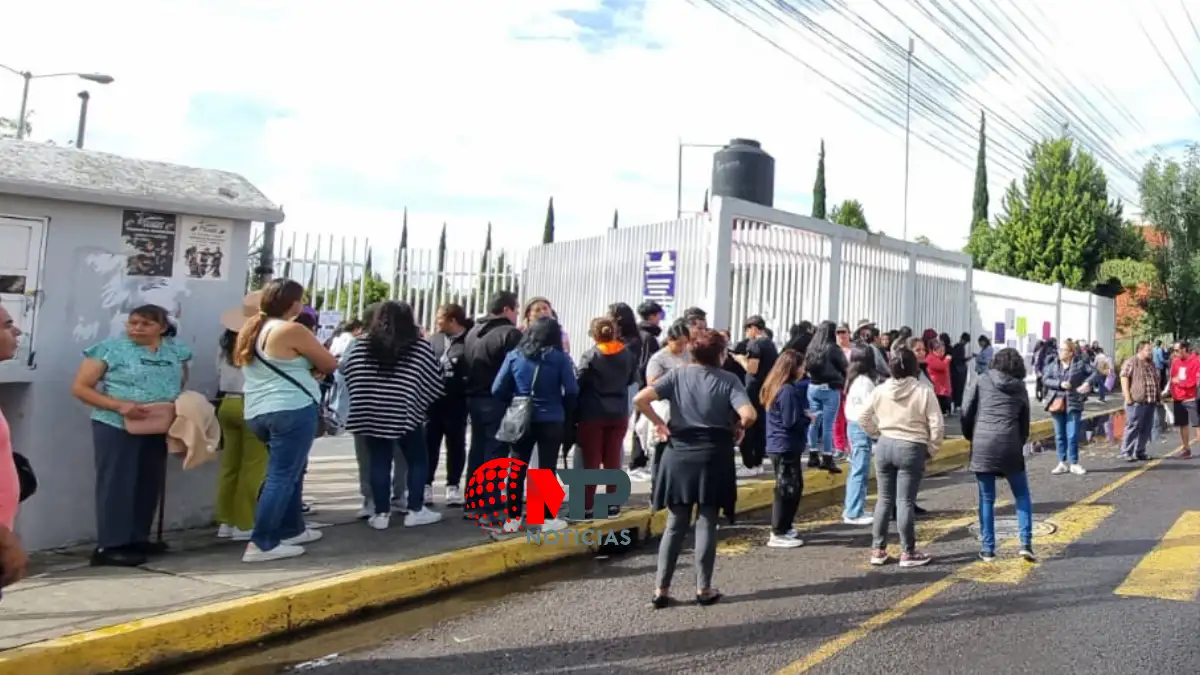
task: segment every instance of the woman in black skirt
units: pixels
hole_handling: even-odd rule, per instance
[[[740,379],[721,368],[728,351],[725,336],[709,331],[696,331],[691,338],[691,363],[675,369],[638,394],[634,401],[639,410],[656,428],[659,435],[668,439],[668,448],[660,460],[653,491],[653,508],[669,511],[658,554],[657,582],[652,604],[656,608],[666,607],[670,602],[669,591],[675,567],[694,509],[698,512],[695,530],[696,603],[710,606],[722,596],[711,584],[717,544],[717,520],[722,510],[732,521],[737,492],[734,446],[743,431],[756,422],[755,410]],[[670,422],[665,424],[650,404],[658,400],[670,401]]]

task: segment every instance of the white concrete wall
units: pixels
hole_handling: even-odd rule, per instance
[[[129,309],[145,303],[161,304],[177,316],[180,326],[179,338],[196,352],[189,388],[206,393],[216,393],[215,351],[221,329],[217,321],[221,311],[237,305],[242,297],[250,223],[236,223],[227,279],[220,281],[157,280],[124,276],[119,256],[122,209],[0,196],[0,214],[49,219],[41,278],[42,301],[37,311],[37,331],[33,338],[35,371],[28,373],[28,383],[0,384],[0,405],[12,426],[15,448],[30,458],[41,482],[38,494],[22,506],[17,528],[28,547],[38,550],[94,539],[94,464],[88,410],[70,395],[69,387],[85,347],[120,330]],[[215,496],[215,464],[185,474],[172,459],[168,479],[166,517],[168,528],[200,525],[211,521]]]

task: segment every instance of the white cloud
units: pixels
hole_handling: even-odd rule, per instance
[[[402,205],[409,204],[413,243],[433,246],[442,222],[449,222],[452,247],[480,246],[486,221],[494,222],[497,245],[528,246],[539,239],[547,197],[554,195],[560,239],[587,236],[608,227],[615,207],[625,225],[670,219],[675,209],[676,140],[710,144],[741,136],[758,139],[777,158],[776,206],[797,210],[796,197],[811,192],[819,140],[826,139],[830,204],[851,196],[862,200],[872,225],[898,237],[902,226],[904,136],[882,132],[836,102],[821,79],[711,8],[676,0],[649,0],[638,35],[595,54],[574,40],[580,29],[554,11],[595,8],[600,0],[390,2],[361,0],[336,3],[219,0],[78,2],[43,0],[6,9],[6,24],[24,27],[6,35],[0,63],[37,72],[93,70],[111,73],[118,82],[92,89],[89,148],[187,163],[222,154],[256,156],[253,166],[222,165],[245,173],[288,211],[288,227],[395,239]],[[1073,81],[1104,81],[1147,131],[1113,140],[1126,157],[1136,148],[1197,133],[1194,114],[1118,0],[1063,0],[1041,4],[1039,24],[1055,44],[1030,36]],[[925,235],[945,247],[961,246],[969,217],[974,173],[913,138],[908,235]],[[224,139],[188,120],[190,98],[199,93],[247,96],[288,113],[270,121],[259,139]],[[35,137],[73,138],[79,80],[36,81],[30,106],[37,111]],[[974,68],[972,93],[1015,118],[1032,114],[1030,79],[1014,74],[1010,83]],[[856,83],[813,39],[777,25],[767,29],[789,50],[838,82]],[[697,208],[709,180],[711,150],[685,151],[684,208]],[[899,43],[907,41],[906,31],[874,4],[852,0],[849,5]],[[1195,85],[1161,22],[1152,13],[1146,24],[1186,85]],[[973,167],[973,131],[951,139],[918,114],[912,127],[962,151]],[[1200,65],[1200,46],[1178,10],[1162,5],[1180,40]],[[822,20],[836,35],[862,48],[877,49],[854,25],[828,15]],[[0,111],[17,113],[20,78],[0,76]],[[955,45],[910,9],[902,17],[945,52]],[[322,189],[332,177],[375,198],[346,203]],[[990,173],[994,212],[1010,176],[993,162]],[[957,112],[974,126],[979,110],[964,106]],[[1012,136],[993,140],[1025,153]],[[917,55],[932,61],[927,44],[917,43]]]

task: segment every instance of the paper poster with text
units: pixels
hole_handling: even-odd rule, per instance
[[[174,265],[177,276],[195,280],[223,281],[228,279],[232,244],[233,222],[229,220],[191,216],[182,216],[178,232],[178,259]]]

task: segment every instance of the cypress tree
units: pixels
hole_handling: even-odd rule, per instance
[[[826,219],[826,190],[825,167],[825,149],[823,139],[821,139],[817,173],[813,191],[813,195],[812,218]]]
[[[612,229],[614,230],[618,229],[618,210],[614,209],[612,224]]]
[[[543,234],[542,243],[547,244],[553,243],[554,239],[555,222],[553,197],[550,197],[547,210]]]
[[[987,184],[986,149],[986,135],[985,131],[986,123],[985,113],[981,112],[981,117],[979,133],[979,143],[977,159],[971,228],[975,228],[982,222],[986,224],[988,220],[989,194]]]

